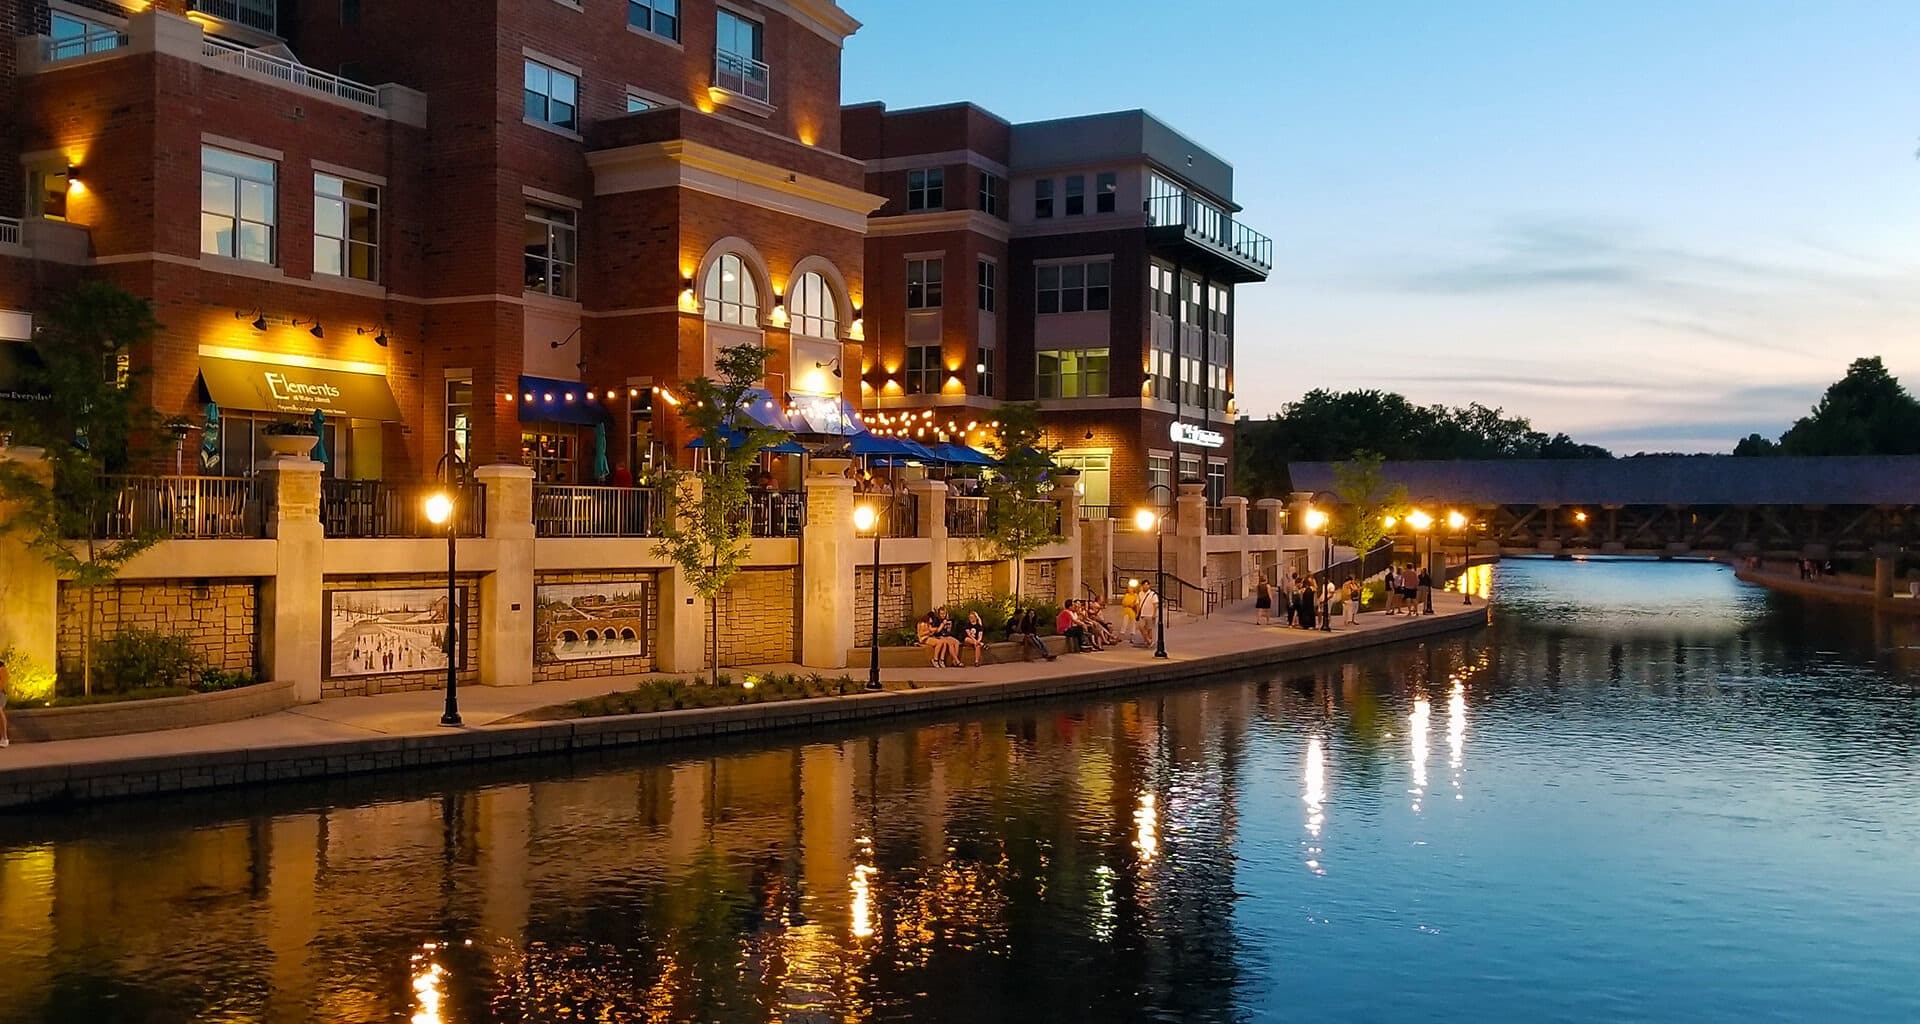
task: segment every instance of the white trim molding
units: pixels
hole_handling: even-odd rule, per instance
[[[672,187],[684,188],[866,235],[869,215],[886,202],[883,197],[686,140],[671,140],[662,142],[587,153],[596,195],[610,195]]]
[[[954,232],[969,232],[981,235],[1003,243],[1011,239],[1010,225],[1006,222],[977,210],[953,210],[927,213],[917,213],[873,218],[867,232],[874,237],[891,237]]]

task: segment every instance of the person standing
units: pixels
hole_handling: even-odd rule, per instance
[[[1297,620],[1300,628],[1310,630],[1315,627],[1316,606],[1318,597],[1317,587],[1309,577],[1297,593]]]
[[[1138,618],[1140,630],[1139,646],[1145,647],[1152,646],[1154,634],[1160,612],[1160,598],[1153,586],[1149,584],[1142,587],[1138,610]]]
[[[1422,567],[1416,578],[1416,588],[1421,600],[1426,604],[1431,604],[1431,589],[1433,585],[1433,580],[1430,567]]]
[[[1284,616],[1286,626],[1290,627],[1294,624],[1296,616],[1296,578],[1291,574],[1283,575],[1279,595]]]
[[[1272,591],[1264,575],[1257,577],[1255,608],[1257,626],[1265,626],[1270,624],[1272,607]]]
[[[1343,595],[1343,604],[1345,611],[1345,622],[1350,625],[1357,625],[1362,595],[1362,588],[1357,578],[1349,576],[1345,583]]]

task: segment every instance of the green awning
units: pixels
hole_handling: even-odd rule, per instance
[[[401,414],[385,376],[333,369],[286,365],[203,355],[199,358],[201,373],[210,399],[224,408],[310,416],[316,409],[330,417],[399,422]]]

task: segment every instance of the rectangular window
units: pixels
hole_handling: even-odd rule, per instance
[[[1040,179],[1035,181],[1035,219],[1051,219],[1054,214],[1054,183],[1052,179]]]
[[[630,89],[625,96],[625,109],[627,113],[644,112],[655,108],[655,103]]]
[[[1172,460],[1171,455],[1149,455],[1147,476],[1151,499],[1163,509],[1171,506],[1173,501]]]
[[[993,397],[996,393],[995,387],[996,353],[994,348],[987,346],[980,346],[976,363],[976,393],[982,396]]]
[[[470,434],[473,399],[473,386],[471,378],[447,380],[445,398],[446,452],[459,460],[464,465],[471,466]]]
[[[525,259],[525,287],[527,291],[569,299],[576,298],[577,229],[575,211],[530,203],[526,206]]]
[[[937,344],[932,345],[909,346],[906,351],[906,368],[904,386],[908,394],[931,394],[940,392],[944,369],[941,363],[941,347]]]
[[[524,114],[529,119],[571,131],[578,128],[578,102],[579,82],[575,76],[529,58],[525,61],[524,84]]]
[[[28,211],[29,215],[58,220],[66,220],[67,202],[71,184],[67,169],[62,166],[56,169],[36,168],[29,172]]]
[[[628,25],[639,30],[676,41],[680,38],[679,0],[629,0],[627,10]]]
[[[1006,183],[1004,179],[982,172],[979,177],[978,207],[980,211],[996,217],[1003,216]]]
[[[908,185],[908,207],[910,211],[945,209],[944,190],[944,167],[910,171]]]
[[[1111,262],[1107,260],[1043,265],[1036,269],[1036,289],[1037,311],[1042,314],[1108,310],[1111,302]]]
[[[1117,205],[1117,175],[1113,172],[1101,172],[1096,177],[1096,213],[1114,213]]]
[[[1043,399],[1067,399],[1108,396],[1109,388],[1109,353],[1102,350],[1061,350],[1036,353],[1036,397]]]
[[[533,468],[536,481],[546,483],[571,484],[575,479],[575,456],[574,437],[569,434],[528,432],[522,434],[522,449],[523,465]]]
[[[1217,507],[1221,505],[1226,495],[1226,469],[1224,461],[1209,460],[1207,465],[1206,487],[1207,505]]]
[[[907,308],[911,310],[938,309],[943,305],[943,264],[940,258],[914,259],[908,261],[908,287]]]
[[[983,311],[992,312],[996,311],[996,282],[997,266],[991,262],[983,259],[977,261],[978,285],[978,308]]]
[[[277,216],[276,189],[277,167],[273,161],[211,147],[202,147],[202,253],[273,265],[276,261],[276,234]]]
[[[1181,482],[1193,481],[1198,482],[1202,480],[1201,473],[1201,461],[1199,456],[1186,456],[1182,455],[1179,465]]]
[[[60,60],[117,49],[121,44],[121,32],[106,25],[63,12],[56,11],[51,14],[48,57],[53,60]]]
[[[379,280],[378,252],[379,238],[379,187],[331,175],[315,173],[314,273],[371,281]]]
[[[1065,178],[1064,209],[1064,216],[1085,215],[1085,177],[1081,175],[1072,175]]]

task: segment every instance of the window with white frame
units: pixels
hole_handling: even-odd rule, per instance
[[[1034,214],[1036,219],[1051,219],[1054,214],[1054,183],[1052,179],[1039,179],[1034,182],[1035,194],[1035,207]]]
[[[937,344],[907,346],[904,388],[908,394],[931,394],[940,392],[944,370],[941,357],[941,346]]]
[[[1104,350],[1057,350],[1036,353],[1036,397],[1042,399],[1068,399],[1092,397],[1107,397],[1109,390],[1109,353]]]
[[[809,272],[798,278],[789,301],[793,333],[802,336],[829,340],[838,338],[838,316],[836,300],[824,276],[817,272]]]
[[[907,260],[907,282],[908,286],[907,305],[908,310],[939,309],[943,303],[943,262],[939,257]]]
[[[1111,264],[1109,260],[1040,265],[1036,269],[1036,291],[1037,313],[1044,314],[1107,310],[1110,306]]]
[[[464,465],[471,465],[470,439],[473,401],[473,383],[470,377],[446,380],[445,389],[445,452],[457,459]]]
[[[122,34],[119,30],[108,25],[61,11],[53,11],[50,16],[48,43],[48,57],[54,61],[117,49],[122,45]]]
[[[377,186],[329,174],[315,173],[314,272],[372,282],[379,280],[379,212],[380,190]]]
[[[202,187],[201,248],[202,253],[267,264],[276,263],[277,202],[276,197],[277,166],[274,161],[208,146],[202,149]]]
[[[751,327],[759,327],[759,314],[757,285],[743,258],[736,253],[726,253],[714,261],[708,271],[703,294],[703,310],[705,319],[712,322]]]
[[[996,394],[995,384],[997,356],[995,348],[990,345],[981,344],[978,351],[976,365],[976,394],[993,398]]]
[[[1148,458],[1147,477],[1151,500],[1162,509],[1171,507],[1173,501],[1172,458],[1171,454],[1150,454]]]
[[[525,235],[524,252],[525,290],[571,300],[577,296],[577,214],[572,210],[528,202],[525,212]]]
[[[1216,507],[1221,505],[1226,495],[1226,464],[1224,460],[1211,460],[1207,462],[1206,488],[1207,504]]]
[[[1117,206],[1117,174],[1113,172],[1100,172],[1095,178],[1095,204],[1097,213],[1114,213]]]
[[[1006,180],[982,171],[979,176],[978,207],[980,211],[996,217],[1004,216]]]
[[[977,301],[979,310],[987,312],[995,312],[997,304],[997,265],[991,261],[980,258],[977,262],[978,285],[977,290]]]
[[[716,15],[716,85],[731,92],[763,101],[770,99],[769,71],[763,61],[763,26],[758,22],[722,7]]]
[[[1085,214],[1085,191],[1086,181],[1084,175],[1070,175],[1065,178],[1064,199],[1064,216],[1076,216]]]
[[[910,171],[908,179],[908,207],[909,211],[940,210],[945,208],[944,189],[944,168],[935,167],[927,169]]]
[[[627,23],[633,28],[671,40],[680,40],[679,0],[627,0]]]
[[[578,128],[579,81],[576,76],[533,59],[527,59],[525,63],[524,82],[524,114],[528,119],[571,131]]]

